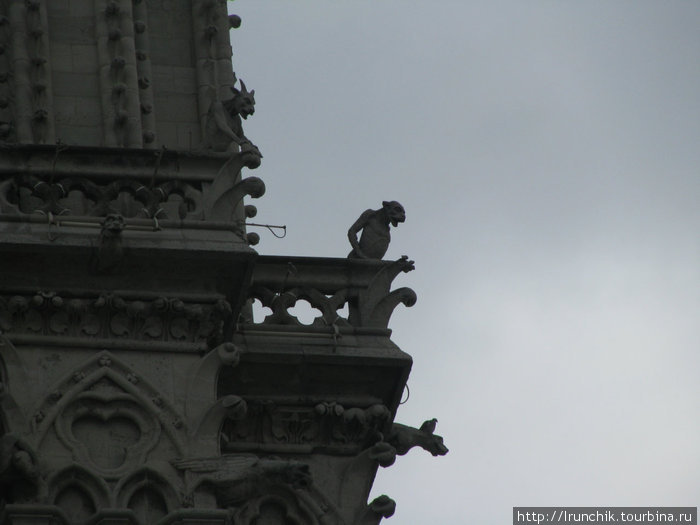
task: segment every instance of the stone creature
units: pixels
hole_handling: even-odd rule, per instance
[[[382,259],[388,248],[390,241],[390,224],[395,227],[405,221],[405,211],[402,205],[395,201],[383,201],[381,209],[375,210],[369,209],[362,213],[348,231],[348,238],[353,249],[347,258],[374,259]],[[359,242],[356,235],[362,230]]]
[[[431,419],[423,423],[419,429],[396,423],[393,424],[388,437],[386,441],[395,448],[398,455],[404,455],[413,447],[418,446],[429,452],[434,456],[443,456],[450,450],[444,445],[442,437],[434,434],[435,427],[437,420]]]
[[[253,455],[226,455],[221,457],[205,458],[197,458],[173,461],[173,465],[180,470],[185,470],[194,474],[199,478],[196,483],[208,482],[216,488],[217,498],[222,506],[235,506],[248,499],[266,491],[267,487],[282,484],[294,489],[305,488],[311,486],[311,476],[308,464],[297,461],[272,458],[259,458]]]
[[[39,478],[35,455],[28,444],[14,434],[5,434],[0,439],[0,503],[17,503],[29,501],[37,494]]]
[[[94,262],[94,271],[101,274],[110,272],[114,270],[120,265],[124,258],[124,254],[121,234],[126,225],[123,216],[116,214],[108,214],[103,221],[100,236],[100,242]]]
[[[234,87],[230,88],[233,94],[232,98],[224,101],[214,100],[209,108],[206,119],[204,148],[217,152],[234,153],[238,147],[244,150],[257,152],[258,157],[262,157],[256,146],[244,135],[241,118],[245,120],[249,116],[254,114],[255,106],[254,90],[248,91],[243,81],[240,81],[241,90]]]

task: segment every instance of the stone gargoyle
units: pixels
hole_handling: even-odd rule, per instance
[[[404,222],[406,217],[404,207],[396,201],[383,201],[381,209],[364,211],[348,230],[348,238],[353,249],[347,258],[372,259],[382,259],[386,253],[390,242],[390,225],[396,226],[400,223]],[[356,235],[362,230],[359,242]]]
[[[237,149],[247,150],[249,156],[257,157],[258,166],[262,156],[257,147],[244,135],[241,119],[245,119],[254,114],[255,99],[254,90],[248,91],[243,81],[240,81],[241,90],[234,87],[230,88],[233,94],[232,98],[222,101],[216,97],[212,102],[207,113],[205,125],[205,136],[202,149],[220,153],[236,153]]]
[[[121,215],[115,214],[108,214],[104,219],[102,223],[98,249],[94,258],[91,262],[92,269],[95,273],[102,274],[107,274],[118,268],[124,259],[124,250],[122,240],[122,233],[126,226],[125,220]]]
[[[205,219],[210,221],[231,222],[244,222],[244,215],[238,216],[237,211],[245,194],[250,195],[254,198],[261,196],[265,191],[263,182],[256,177],[240,180],[240,172],[242,168],[255,169],[260,166],[262,156],[259,150],[244,134],[241,121],[254,113],[254,89],[249,92],[241,79],[241,90],[231,87],[234,97],[226,101],[213,100],[207,115],[203,150],[222,154],[228,158],[217,174],[212,183],[204,192],[202,205]]]
[[[38,489],[39,475],[35,453],[28,444],[14,434],[9,433],[0,437],[0,503],[19,503],[31,500],[36,494]]]
[[[418,446],[429,452],[434,456],[443,456],[450,450],[444,445],[442,436],[434,434],[437,419],[431,419],[423,423],[420,428],[415,428],[397,423],[393,423],[390,431],[385,441],[395,448],[398,455],[404,455],[413,447]]]
[[[226,455],[219,457],[186,459],[173,461],[172,464],[179,470],[184,470],[196,475],[197,479],[196,484],[207,482],[216,487],[217,499],[222,506],[234,506],[264,491],[268,487],[281,484],[295,489],[309,487],[311,483],[311,476],[308,464],[297,461],[272,458],[262,458],[252,455]]]

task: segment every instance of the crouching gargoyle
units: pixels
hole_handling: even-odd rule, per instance
[[[249,212],[252,208],[247,208],[245,214],[237,212],[244,195],[250,195],[255,199],[264,193],[264,184],[257,178],[240,179],[241,168],[255,169],[260,166],[262,156],[259,150],[244,134],[241,121],[254,113],[254,90],[248,91],[241,79],[241,90],[231,87],[233,98],[223,101],[216,99],[212,102],[206,117],[205,136],[201,149],[206,152],[217,153],[228,158],[209,187],[205,189],[202,203],[204,218],[211,221],[234,222],[244,222],[246,216],[251,216]],[[253,245],[252,236],[257,234],[249,234],[249,240]]]
[[[406,220],[405,211],[402,205],[395,201],[383,201],[381,209],[375,210],[369,209],[362,213],[348,231],[348,238],[353,249],[347,258],[372,259],[382,259],[386,253],[391,239],[390,230],[390,224],[395,227]],[[356,235],[362,230],[359,242]]]
[[[205,136],[202,149],[220,153],[235,153],[238,148],[247,153],[248,157],[254,156],[258,159],[250,163],[259,165],[262,156],[257,147],[244,135],[241,118],[245,120],[254,113],[255,100],[254,95],[255,90],[248,91],[242,79],[240,85],[240,90],[234,87],[230,88],[233,94],[232,98],[222,101],[216,97],[212,102],[207,113],[205,127]]]

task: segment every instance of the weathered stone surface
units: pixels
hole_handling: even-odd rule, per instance
[[[348,231],[348,237],[353,249],[348,256],[349,258],[372,259],[382,259],[388,248],[390,241],[390,225],[396,226],[400,223],[405,221],[405,212],[403,206],[395,201],[383,201],[381,210],[365,210]],[[362,234],[358,243],[357,235],[360,230]]]
[[[391,201],[362,215],[348,233],[355,254],[348,259],[259,256],[251,247],[257,236],[246,231],[246,220],[257,213],[244,199],[261,197],[266,189],[262,180],[246,173],[262,164],[260,152],[245,135],[242,121],[254,112],[254,93],[232,73],[228,31],[241,23],[219,0],[11,0],[0,3],[0,14],[7,30],[0,35],[6,53],[0,59],[0,466],[0,522],[11,524],[72,524],[370,525],[392,515],[396,503],[385,495],[367,502],[374,474],[416,445],[438,456],[448,452],[431,419],[417,430],[393,422],[413,361],[390,340],[389,319],[399,303],[411,307],[417,298],[410,288],[391,289],[395,276],[413,269],[412,260],[381,261],[389,242],[389,225],[404,221],[403,207]],[[304,302],[316,313],[311,322],[302,322],[295,309]],[[256,302],[269,312],[258,316]]]

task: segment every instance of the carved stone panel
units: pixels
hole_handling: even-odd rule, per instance
[[[10,334],[26,334],[96,338],[113,338],[136,339],[148,341],[199,342],[217,339],[225,321],[230,315],[230,306],[223,300],[209,303],[184,301],[177,298],[135,299],[107,293],[94,297],[60,295],[55,292],[43,291],[30,295],[0,295],[0,330]]]
[[[156,449],[172,450],[176,453],[183,451],[185,430],[182,418],[172,406],[163,399],[159,392],[140,376],[106,351],[96,355],[71,375],[66,377],[50,388],[49,393],[38,407],[33,416],[37,436],[40,443],[47,439],[54,444],[56,439],[71,456],[74,462],[92,475],[106,479],[118,479],[141,467]]]
[[[347,408],[335,402],[322,402],[314,406],[284,405],[271,402],[249,401],[245,415],[227,419],[223,425],[221,435],[221,448],[223,452],[254,450],[297,452],[323,451],[327,453],[344,454],[354,454],[380,439],[381,433],[390,419],[392,413],[383,405],[374,405],[364,408],[351,407]]]

